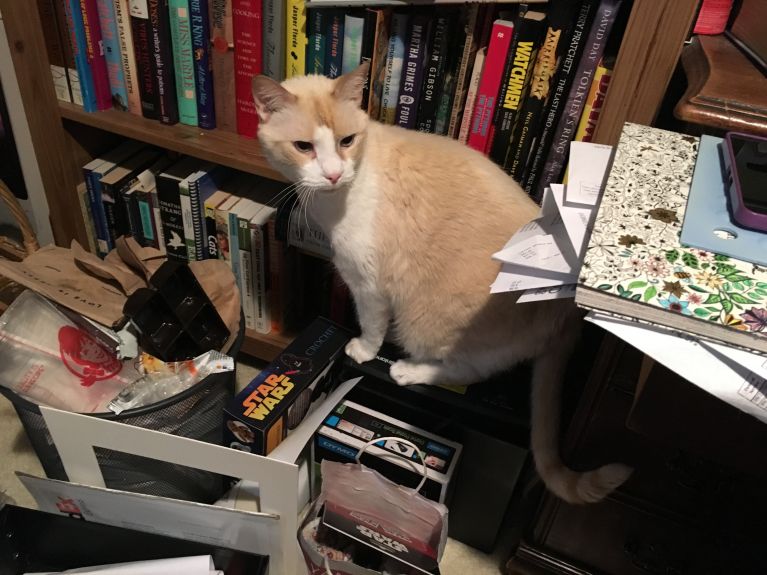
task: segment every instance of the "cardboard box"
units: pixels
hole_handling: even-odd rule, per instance
[[[448,498],[454,474],[461,454],[462,445],[428,432],[351,401],[346,400],[326,417],[315,438],[315,462],[325,459],[343,462],[353,461],[359,450],[370,440],[385,437],[398,437],[408,440],[416,445],[424,458],[427,466],[427,480],[420,492],[423,496],[444,504]],[[362,456],[361,462],[393,481],[409,487],[416,487],[421,479],[423,467],[417,452],[411,446],[392,440],[385,440],[370,446]]]
[[[324,397],[333,381],[331,371],[350,338],[349,332],[325,318],[318,318],[305,330],[230,403],[224,414],[224,434],[226,446],[260,455],[267,455],[280,444],[290,431],[298,426],[318,400]]]

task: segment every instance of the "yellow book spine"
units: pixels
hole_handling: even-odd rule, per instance
[[[590,90],[581,116],[578,128],[574,139],[577,141],[591,141],[596,127],[599,116],[603,107],[604,100],[612,73],[610,69],[603,67],[601,64],[597,66]]]
[[[306,11],[305,0],[287,0],[286,5],[286,26],[287,30],[286,37],[286,68],[285,79],[297,76],[305,75],[307,37],[306,32]]]

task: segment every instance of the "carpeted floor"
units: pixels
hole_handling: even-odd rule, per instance
[[[22,471],[40,476],[44,476],[41,466],[17,418],[12,406],[5,397],[0,395],[0,463],[0,492],[4,492],[17,505],[35,508],[36,504],[15,476],[14,471]],[[469,572],[473,575],[498,575],[502,572],[500,568],[505,558],[503,544],[499,545],[499,552],[493,555],[488,555],[453,540],[449,540],[440,567],[442,575],[464,575]],[[257,368],[238,362],[238,388],[244,387],[258,372]]]

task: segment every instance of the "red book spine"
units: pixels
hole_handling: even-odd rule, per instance
[[[232,0],[234,44],[235,94],[237,107],[236,114],[237,132],[241,135],[252,138],[256,136],[258,119],[252,95],[251,81],[253,77],[261,73],[262,69],[262,0]]]
[[[513,22],[498,20],[493,25],[490,41],[477,95],[471,123],[468,144],[471,148],[487,154],[491,141],[492,124],[496,101],[500,91],[506,59],[509,51],[513,35]]]
[[[92,73],[98,109],[104,110],[112,108],[112,100],[107,68],[104,52],[96,0],[80,0],[87,50],[87,59]]]

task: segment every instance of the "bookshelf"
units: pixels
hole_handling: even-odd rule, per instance
[[[77,197],[77,186],[82,179],[80,167],[104,149],[108,137],[127,137],[269,178],[282,179],[266,162],[256,141],[218,130],[208,131],[182,125],[167,126],[123,112],[113,111],[87,113],[75,106],[57,101],[54,90],[40,18],[34,1],[0,0],[0,6],[11,53],[50,210],[53,233],[57,244],[68,246],[73,239],[87,246],[87,239]],[[654,121],[697,9],[698,0],[633,0],[629,22],[623,38],[614,74],[595,135],[596,143],[616,144],[623,123],[627,121],[650,124]],[[264,336],[248,331],[242,351],[268,361],[292,339],[289,335],[277,334]]]

